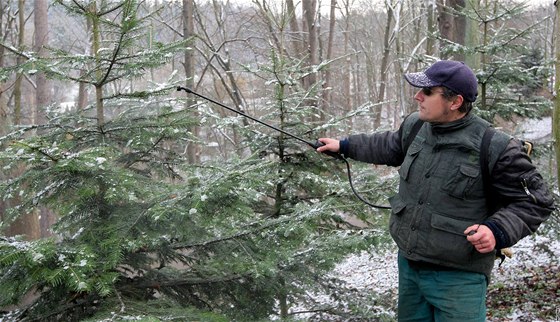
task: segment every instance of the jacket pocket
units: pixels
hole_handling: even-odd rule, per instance
[[[541,206],[549,207],[553,205],[553,200],[549,190],[543,179],[541,175],[537,173],[531,173],[530,175],[522,176],[520,180],[525,193],[530,201]]]
[[[461,164],[451,176],[447,182],[443,185],[442,190],[447,193],[451,196],[462,199],[466,199],[470,195],[473,193],[473,188],[477,181],[481,180],[480,173],[480,167],[478,164],[474,165],[470,164]]]
[[[406,227],[405,220],[408,220],[403,215],[406,209],[406,205],[399,195],[396,195],[388,199],[392,210],[390,219],[389,228],[390,233],[393,239],[399,247],[406,247],[406,239],[399,231],[402,227]]]
[[[463,264],[469,262],[475,250],[471,243],[467,241],[466,237],[463,233],[467,227],[471,226],[474,222],[467,220],[463,220],[436,213],[432,213],[431,220],[431,231],[429,235],[428,248],[426,252],[429,257],[457,264]]]
[[[398,171],[401,178],[402,178],[406,181],[408,181],[409,176],[411,168],[418,156],[420,152],[423,148],[422,144],[424,140],[416,139],[412,143],[408,150],[404,160],[400,167]]]

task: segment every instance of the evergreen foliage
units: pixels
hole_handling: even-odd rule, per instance
[[[103,89],[104,123],[90,116],[90,110],[72,113],[52,111],[48,124],[23,127],[0,139],[5,148],[0,154],[3,170],[24,169],[0,185],[0,193],[9,205],[9,219],[0,224],[1,229],[20,216],[45,205],[57,215],[52,238],[30,241],[17,237],[2,237],[0,241],[0,307],[17,304],[30,294],[35,298],[30,305],[4,316],[9,319],[34,321],[123,320],[133,318],[148,321],[160,319],[172,320],[239,321],[266,319],[273,315],[287,317],[287,309],[294,303],[302,303],[308,292],[332,286],[326,275],[335,264],[350,253],[371,248],[387,237],[376,228],[386,224],[386,214],[371,221],[372,212],[351,195],[342,172],[342,165],[284,136],[257,125],[241,126],[238,117],[217,118],[213,106],[202,104],[195,106],[209,118],[202,124],[227,129],[233,127],[244,137],[241,156],[227,160],[212,160],[202,164],[189,164],[182,151],[187,143],[200,140],[185,130],[200,121],[192,118],[191,109],[183,109],[183,100],[164,98],[176,84],[172,74],[166,84],[114,91],[101,86],[110,82],[124,82],[123,77],[141,77],[144,69],[173,57],[181,44],[162,46],[145,56],[140,55],[138,39],[142,24],[134,10],[135,2],[125,0],[121,20],[106,21],[115,36],[106,42],[108,56],[84,57],[60,51],[49,61],[37,61],[33,66],[48,71],[49,75],[92,84]],[[269,79],[271,103],[263,107],[264,119],[294,133],[317,134],[314,124],[307,122],[318,111],[301,103],[316,93],[302,91],[298,83],[307,72],[273,52],[273,63],[254,72]],[[373,184],[378,179],[357,169],[358,184],[378,189],[368,192],[368,198],[383,200],[395,185]],[[369,224],[360,229],[348,221],[348,213],[355,214]],[[77,65],[90,67],[83,77],[71,78]],[[73,13],[84,15],[86,11],[68,4]],[[109,62],[119,61],[118,69]]]
[[[514,115],[531,118],[538,118],[551,114],[551,101],[543,96],[548,84],[545,84],[552,74],[552,62],[544,57],[542,50],[537,43],[532,40],[542,21],[523,23],[522,14],[527,11],[526,5],[522,4],[505,2],[478,4],[476,8],[464,10],[455,14],[462,15],[473,22],[479,27],[480,36],[480,42],[463,46],[453,43],[448,43],[443,50],[443,54],[460,53],[474,57],[478,57],[478,63],[473,68],[479,81],[480,89],[476,106],[479,115],[491,121],[498,115],[503,118],[510,119]]]
[[[290,302],[309,290],[320,286],[321,276],[349,252],[366,249],[376,243],[379,233],[376,229],[352,230],[343,218],[346,212],[366,214],[364,206],[355,202],[347,190],[343,179],[327,175],[333,162],[311,151],[304,152],[293,142],[283,141],[275,134],[260,133],[256,127],[246,130],[253,135],[251,153],[246,158],[194,166],[185,163],[173,143],[191,140],[184,130],[191,122],[187,111],[173,112],[172,101],[160,102],[161,107],[149,115],[144,101],[127,100],[123,113],[100,128],[92,120],[76,114],[62,114],[41,128],[41,135],[27,136],[35,127],[23,129],[4,138],[10,144],[0,155],[5,169],[26,166],[23,174],[1,185],[6,200],[19,195],[19,203],[9,210],[13,217],[32,211],[37,206],[46,205],[58,215],[53,238],[29,242],[12,238],[3,238],[0,247],[0,306],[16,304],[30,291],[40,297],[22,316],[32,319],[76,319],[93,314],[97,310],[111,313],[110,305],[121,304],[125,314],[129,305],[136,308],[139,301],[146,301],[156,315],[159,305],[185,305],[219,313],[242,320],[264,318],[276,312],[278,298],[283,296]],[[282,99],[285,109],[301,112],[298,106]],[[293,120],[290,124],[296,128],[302,124]],[[145,111],[143,116],[136,115],[140,108]]]

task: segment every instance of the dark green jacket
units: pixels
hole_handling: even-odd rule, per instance
[[[489,209],[483,186],[479,158],[482,137],[489,123],[471,114],[459,120],[444,124],[425,123],[410,145],[405,156],[402,148],[403,142],[418,117],[416,112],[405,120],[398,131],[379,133],[371,135],[354,135],[341,142],[341,152],[350,158],[371,163],[399,166],[400,183],[398,194],[391,198],[392,213],[390,223],[390,232],[403,255],[410,260],[426,262],[452,268],[482,273],[489,278],[495,259],[495,252],[484,254],[477,252],[463,233],[466,228],[474,224],[484,224],[491,227],[500,248],[510,246],[536,229],[550,214],[553,209],[552,198],[542,178],[523,151],[520,143],[502,133],[491,140],[489,155],[492,186],[500,205],[497,210]]]

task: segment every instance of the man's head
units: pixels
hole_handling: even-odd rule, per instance
[[[468,113],[472,108],[472,104],[476,99],[478,94],[477,87],[477,79],[471,69],[462,62],[455,61],[443,60],[435,63],[424,72],[404,74],[404,78],[414,87],[423,88],[415,95],[415,99],[419,102],[420,118],[426,121],[435,122],[447,122],[461,117]]]

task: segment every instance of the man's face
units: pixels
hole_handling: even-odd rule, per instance
[[[443,91],[443,87],[433,87],[429,88],[423,88],[415,94],[414,99],[418,102],[419,112],[419,118],[424,121],[439,123],[445,123],[453,121],[463,116],[462,113],[458,113],[458,108],[456,98],[460,97],[459,95],[452,99],[451,100],[446,98],[442,95]]]

